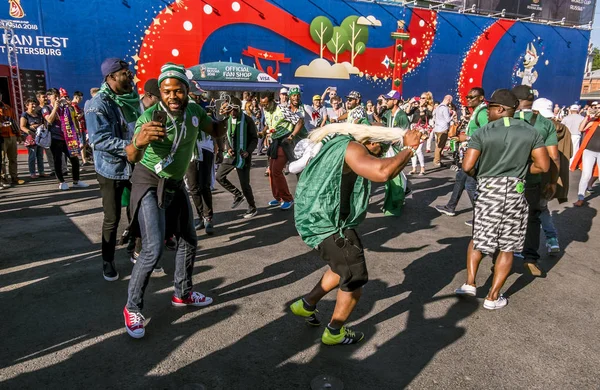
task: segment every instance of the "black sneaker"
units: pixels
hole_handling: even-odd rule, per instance
[[[205,227],[205,223],[203,218],[200,218],[197,223],[196,221],[195,227],[195,230],[200,230],[204,228]]]
[[[104,261],[103,264],[103,276],[106,281],[115,281],[119,279],[119,275],[116,269],[114,262],[108,262]]]
[[[256,207],[249,207],[245,214],[243,216],[244,219],[249,219],[253,217],[257,214],[257,210]]]
[[[207,235],[211,235],[214,234],[214,227],[212,221],[212,219],[206,218],[204,220],[205,227],[205,231]]]
[[[134,252],[136,245],[136,240],[130,236],[127,248],[127,253],[131,254]]]
[[[236,208],[244,201],[244,196],[242,195],[238,195],[240,196],[235,197],[231,207],[231,209],[235,209]]]
[[[442,206],[435,206],[435,209],[441,213],[450,216],[455,216],[455,211],[450,208],[446,205]]]

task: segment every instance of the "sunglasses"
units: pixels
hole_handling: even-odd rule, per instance
[[[425,96],[421,96],[420,99],[427,99],[427,97]]]
[[[467,94],[466,99],[469,100],[475,99],[479,97],[479,95],[468,95]]]

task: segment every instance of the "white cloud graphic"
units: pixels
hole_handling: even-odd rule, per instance
[[[345,66],[349,74],[359,74],[360,72],[360,70],[356,67],[351,64],[352,63],[346,62],[342,62],[341,65]]]
[[[376,27],[380,27],[382,26],[382,22],[372,15],[370,15],[365,18],[364,16],[359,17],[356,23],[359,25],[362,25]]]
[[[298,68],[295,73],[295,77],[316,78],[339,79],[350,79],[350,74],[346,66],[342,64],[331,64],[326,60],[321,58],[317,58],[308,65],[303,65]]]

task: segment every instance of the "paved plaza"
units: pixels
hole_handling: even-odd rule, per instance
[[[324,325],[312,329],[290,313],[286,306],[310,290],[325,270],[325,263],[301,241],[294,227],[293,212],[265,207],[271,197],[267,178],[263,176],[266,159],[256,158],[251,180],[260,210],[256,217],[247,221],[241,218],[247,204],[231,211],[232,197],[218,186],[214,194],[216,233],[211,238],[199,231],[199,247],[194,276],[195,289],[214,298],[214,304],[203,309],[171,307],[174,252],[166,251],[162,263],[166,273],[152,277],[146,295],[144,314],[149,321],[144,339],[134,340],[125,333],[122,314],[132,265],[124,247],[118,247],[116,264],[122,278],[112,284],[103,280],[100,238],[102,205],[93,167],[86,166],[81,176],[91,187],[59,192],[55,178],[40,179],[0,192],[0,304],[2,308],[0,362],[0,389],[103,389],[107,388],[198,389],[309,389],[311,381],[320,374],[339,378],[347,389],[599,389],[600,301],[594,295],[600,281],[596,267],[600,259],[600,198],[592,196],[588,207],[573,208],[579,174],[573,172],[569,204],[550,203],[563,251],[557,257],[541,256],[546,278],[534,278],[523,273],[522,263],[518,260],[504,288],[510,304],[503,310],[489,311],[482,308],[483,299],[491,283],[490,257],[483,260],[477,282],[480,287],[477,298],[459,299],[452,292],[466,280],[465,256],[471,230],[463,223],[471,218],[471,209],[465,192],[456,217],[441,216],[432,206],[448,201],[455,173],[445,168],[411,180],[413,193],[407,200],[403,217],[384,217],[380,210],[383,200],[383,187],[375,185],[367,220],[358,228],[363,237],[370,279],[349,324],[367,335],[359,345],[328,347],[319,343],[322,330],[333,310],[335,295],[330,293],[318,307]],[[25,178],[26,160],[20,155],[20,173]],[[295,188],[296,178],[290,175],[287,181]]]

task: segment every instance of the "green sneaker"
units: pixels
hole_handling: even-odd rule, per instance
[[[340,330],[339,334],[335,335],[330,332],[329,328],[325,328],[325,330],[322,336],[322,342],[327,345],[348,344],[354,344],[360,342],[364,337],[364,333],[356,331],[354,331],[347,327],[343,326]]]
[[[304,317],[308,325],[314,326],[318,326],[321,324],[316,316],[317,310],[309,311],[304,308],[303,300],[299,299],[290,305],[290,308],[293,314],[298,315],[296,316]]]

